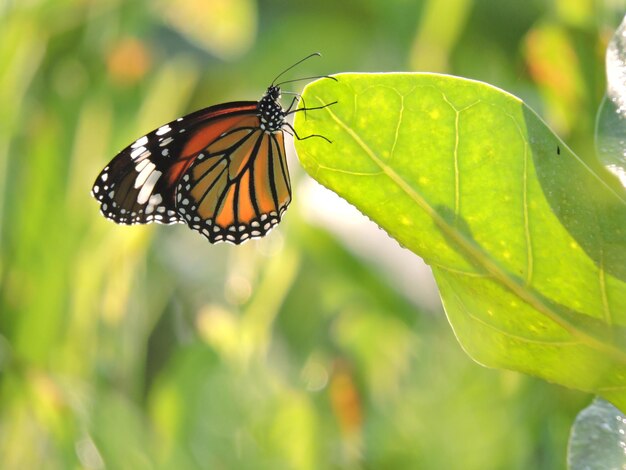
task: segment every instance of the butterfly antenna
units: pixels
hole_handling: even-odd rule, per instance
[[[274,86],[275,82],[283,75],[288,71],[292,69],[303,62],[315,56],[321,56],[320,52],[317,52],[310,54],[302,59],[293,64],[284,70],[278,75],[275,78],[270,85]],[[281,84],[277,85],[278,86]]]
[[[283,81],[275,85],[276,86],[280,86],[287,83],[291,83],[299,81],[317,79],[322,78],[326,78],[331,79],[335,81],[338,81],[335,77],[327,75],[317,75],[319,76],[314,76],[306,77],[295,79]]]

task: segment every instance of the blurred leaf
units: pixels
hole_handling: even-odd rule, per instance
[[[272,371],[260,361],[245,370],[235,370],[227,363],[220,361],[211,350],[199,344],[180,350],[156,383],[150,398],[150,402],[158,433],[162,440],[162,460],[170,467],[180,468],[180,462],[185,462],[184,468],[276,468],[278,462],[290,468],[319,468],[315,464],[317,451],[315,443],[319,440],[316,417],[307,396],[291,390],[274,377],[277,371]]]
[[[448,60],[451,51],[464,28],[473,4],[472,0],[430,0],[425,3],[424,10],[412,48],[410,61],[413,70],[421,69],[440,72],[444,72],[449,69]],[[446,16],[446,22],[441,21],[442,16]]]
[[[615,33],[608,46],[606,55],[607,93],[598,112],[596,127],[596,144],[598,156],[605,166],[618,177],[622,184],[626,188],[626,16]]]
[[[591,168],[565,146],[525,104],[515,97],[483,83],[435,74],[338,74],[338,81],[320,80],[306,86],[303,96],[309,107],[339,101],[323,110],[297,114],[294,125],[300,136],[322,134],[334,143],[317,138],[295,141],[301,163],[314,178],[351,202],[402,244],[424,258],[433,268],[448,317],[462,346],[477,361],[487,366],[511,368],[577,389],[597,392],[625,409],[626,357],[624,327],[626,320],[626,194],[601,167]]]
[[[593,0],[579,0],[575,1],[567,0],[555,0],[554,4],[557,15],[568,24],[575,25],[582,27],[587,26],[594,21],[594,9],[595,5]]]
[[[164,18],[166,22],[186,38],[220,58],[225,59],[232,59],[243,54],[252,46],[256,34],[257,13],[255,0],[180,0],[176,2],[162,0],[154,3],[156,12]]]
[[[571,432],[568,453],[568,463],[570,470],[586,470],[619,469],[626,468],[626,416],[611,404],[601,399],[595,399],[592,404],[579,413]]]
[[[152,434],[139,409],[123,397],[114,393],[98,396],[92,426],[93,439],[107,468],[126,469],[151,469],[155,467],[148,450],[152,447]]]
[[[359,368],[365,374],[368,384],[368,388],[376,401],[381,402],[391,399],[396,395],[401,383],[409,367],[412,354],[416,349],[416,340],[413,336],[410,329],[399,320],[390,315],[369,312],[364,308],[359,308],[358,311],[349,311],[342,312],[335,325],[335,332],[338,344],[353,354],[359,362]]]
[[[7,234],[3,233],[9,229],[5,228],[6,218],[4,214],[7,169],[10,156],[9,149],[12,134],[19,127],[20,119],[25,107],[23,101],[24,97],[33,78],[41,63],[45,47],[45,37],[39,29],[32,18],[15,15],[12,21],[2,21],[0,12],[0,62],[5,65],[0,69],[0,100],[3,104],[0,108],[0,240]],[[4,262],[4,253],[0,252],[0,271]]]

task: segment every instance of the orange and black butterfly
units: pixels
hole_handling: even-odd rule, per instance
[[[319,54],[315,53],[299,61],[277,76],[259,101],[245,101],[220,104],[197,111],[164,125],[140,138],[120,152],[101,172],[93,185],[92,194],[100,204],[101,213],[107,218],[119,224],[144,224],[154,222],[165,224],[183,223],[202,234],[212,243],[224,241],[239,244],[249,239],[262,237],[279,222],[291,200],[291,186],[285,153],[284,132],[292,133],[299,139],[324,136],[313,135],[300,138],[285,119],[289,114],[326,107],[292,109],[297,101],[297,93],[288,109],[284,110],[280,103],[281,92],[280,85],[295,81],[291,80],[274,84],[284,73],[308,58]]]

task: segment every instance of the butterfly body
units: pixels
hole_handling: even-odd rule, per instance
[[[266,132],[281,132],[284,125],[285,116],[286,114],[279,102],[280,96],[280,88],[272,85],[267,90],[265,94],[258,103],[258,113],[261,123],[260,128]]]
[[[291,200],[291,188],[285,153],[283,130],[287,113],[280,104],[280,87],[272,85],[258,102],[250,101],[226,103],[202,109],[164,125],[140,138],[120,152],[98,176],[91,192],[100,204],[102,215],[119,224],[142,224],[154,222],[165,224],[184,223],[207,238],[212,243],[224,241],[238,244],[248,239],[261,237],[278,223]]]

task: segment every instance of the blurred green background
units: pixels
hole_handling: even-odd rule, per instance
[[[211,245],[183,226],[121,227],[102,219],[89,191],[98,172],[120,149],[144,133],[187,112],[219,102],[258,99],[276,73],[313,51],[321,51],[324,58],[310,60],[293,72],[293,77],[349,71],[426,71],[450,73],[489,82],[524,98],[582,157],[593,158],[593,123],[604,89],[604,48],[624,12],[624,2],[584,0],[345,0],[288,1],[225,0],[133,1],[109,0],[3,0],[0,11],[0,469],[220,469],[243,468],[300,469],[529,469],[563,469],[569,428],[576,414],[591,398],[511,372],[483,369],[462,352],[441,310],[427,269],[371,224],[310,181],[290,155],[295,200],[281,225],[264,239],[239,246]]]

